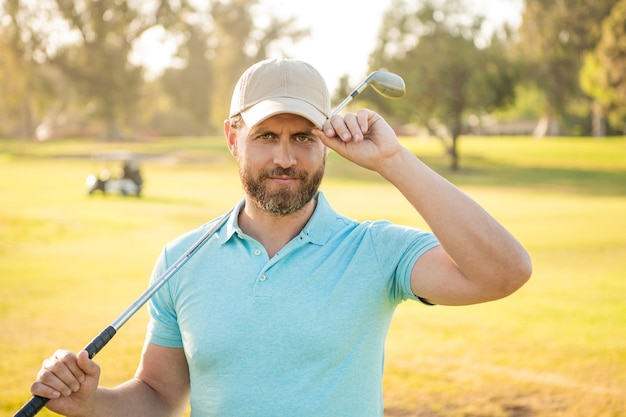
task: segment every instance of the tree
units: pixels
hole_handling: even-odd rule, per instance
[[[598,112],[609,117],[612,124],[617,127],[621,127],[622,131],[626,131],[626,25],[626,0],[620,0],[613,8],[610,15],[603,21],[600,40],[594,51],[587,54],[580,75],[580,81],[583,91],[593,98],[599,107]]]
[[[511,102],[514,96],[514,86],[517,75],[513,66],[508,63],[503,54],[506,41],[494,36],[486,47],[480,48],[475,43],[482,35],[482,17],[469,15],[461,3],[454,1],[424,3],[413,10],[402,0],[396,0],[385,16],[378,45],[370,59],[370,68],[385,68],[403,75],[407,86],[407,97],[399,102],[379,103],[383,106],[393,106],[394,112],[428,127],[430,131],[443,140],[449,139],[447,150],[451,157],[451,168],[456,170],[459,166],[458,143],[464,124],[464,118],[470,114],[487,112]]]
[[[187,125],[185,129],[179,129],[179,134],[205,134],[211,131],[210,115],[211,111],[211,94],[215,85],[209,54],[208,35],[205,29],[199,25],[186,22],[184,32],[185,41],[179,49],[178,57],[185,63],[181,68],[170,68],[166,70],[162,78],[164,90],[169,97],[182,109],[191,116],[192,127]]]
[[[610,12],[616,0],[557,0],[553,1],[535,0],[526,0],[526,5],[523,15],[523,22],[520,28],[519,56],[525,61],[523,74],[526,81],[538,87],[546,96],[546,107],[543,111],[545,120],[554,118],[562,122],[569,118],[571,122],[564,132],[581,134],[588,131],[588,127],[574,127],[576,117],[588,120],[591,106],[588,100],[581,90],[579,82],[579,72],[582,66],[585,53],[594,49],[600,38],[600,23]],[[583,114],[573,109],[583,109]],[[537,132],[541,135],[546,132]]]
[[[104,122],[106,126],[103,137],[107,139],[122,139],[119,123],[133,118],[143,82],[143,68],[131,64],[128,59],[134,43],[149,29],[157,25],[169,27],[176,23],[181,10],[186,7],[186,2],[161,0],[148,3],[138,1],[88,0],[79,2],[68,0],[45,1],[33,3],[10,0],[14,6],[11,10],[14,26],[20,34],[19,38],[28,42],[25,48],[30,51],[29,58],[38,63],[52,64],[71,80],[86,106],[93,107],[93,115]]]
[[[21,36],[13,16],[17,15],[19,7],[19,0],[8,0],[1,4],[4,15],[9,19],[3,19],[0,23],[0,93],[2,97],[0,101],[0,135],[15,135],[35,139],[38,122],[46,107],[53,101],[56,94],[55,86],[62,84],[57,73],[44,67],[32,58],[33,53],[29,46]]]
[[[104,139],[121,139],[127,131],[141,123],[155,123],[167,128],[169,134],[205,134],[221,130],[233,87],[239,74],[253,62],[267,57],[278,41],[296,41],[310,32],[295,26],[295,19],[281,19],[271,16],[259,16],[254,12],[259,0],[214,0],[202,3],[183,0],[80,0],[42,0],[37,2],[18,0],[0,0],[9,20],[0,18],[0,29],[3,45],[8,42],[14,49],[0,51],[0,57],[11,63],[0,68],[0,83],[15,73],[13,84],[7,82],[5,90],[20,104],[11,104],[13,113],[19,114],[31,133],[51,113],[60,113],[67,103],[79,100],[83,117],[90,125],[99,124]],[[168,38],[177,40],[179,49],[174,65],[165,72],[161,82],[146,82],[143,68],[129,60],[137,41],[150,29],[162,29]],[[64,86],[53,94],[55,105],[47,104],[44,117],[32,111],[40,105],[39,93],[60,85]],[[54,82],[40,85],[50,75],[54,76]],[[4,109],[9,104],[7,99],[0,108]]]
[[[164,89],[174,102],[193,116],[192,123],[204,133],[221,132],[227,114],[232,92],[238,77],[248,66],[269,56],[271,48],[280,41],[296,42],[310,32],[306,29],[296,28],[294,18],[281,19],[271,16],[261,16],[256,13],[257,0],[235,0],[225,1],[213,0],[207,4],[207,9],[194,11],[193,17],[184,23],[183,37],[177,58],[183,64],[167,70],[163,78]],[[257,17],[268,18],[263,20]]]
[[[20,131],[26,136],[32,136],[34,133],[34,127],[32,126],[30,114],[30,106],[25,100],[28,80],[16,47],[15,40],[7,27],[2,27],[0,31],[0,94],[3,98],[0,101],[0,113],[3,117],[0,118],[0,136],[16,134]]]
[[[271,48],[277,41],[286,39],[292,42],[296,42],[309,34],[309,29],[301,29],[295,26],[295,18],[280,19],[270,15],[268,23],[261,27],[255,20],[255,8],[259,0],[230,0],[229,2],[214,0],[211,3],[211,12],[213,25],[211,41],[213,48],[212,70],[214,86],[211,103],[213,107],[220,110],[213,115],[212,120],[214,124],[221,126],[227,112],[220,109],[229,108],[232,91],[240,74],[252,64],[268,57]]]

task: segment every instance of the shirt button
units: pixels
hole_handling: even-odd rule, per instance
[[[260,276],[260,281],[264,282],[264,280],[265,282],[267,278],[266,275],[264,275],[264,274]]]
[[[258,249],[254,251],[254,255],[259,256],[261,254],[261,250]]]

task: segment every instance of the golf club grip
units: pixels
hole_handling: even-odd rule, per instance
[[[14,414],[14,417],[32,417],[36,415],[45,405],[50,399],[39,396],[33,396],[30,401],[29,401],[19,410]]]
[[[88,352],[90,360],[116,335],[116,329],[112,326],[108,326],[98,335],[83,349]],[[40,396],[33,396],[30,401],[25,404],[13,417],[34,417],[45,405],[50,400]]]
[[[97,336],[83,349],[88,352],[90,360],[116,335],[116,329],[112,326],[108,326]]]

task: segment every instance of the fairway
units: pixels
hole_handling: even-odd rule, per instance
[[[534,273],[528,284],[509,298],[486,304],[464,307],[428,307],[414,303],[402,303],[394,317],[386,349],[384,389],[386,416],[464,417],[626,417],[626,153],[626,138],[594,139],[466,138],[460,141],[461,171],[450,172],[440,144],[435,140],[404,139],[415,154],[479,202],[518,237],[531,254]],[[181,138],[142,143],[104,143],[81,140],[48,142],[0,141],[0,415],[12,415],[29,397],[29,387],[41,363],[59,347],[78,351],[128,307],[146,288],[151,269],[163,245],[180,234],[226,212],[242,195],[236,167],[221,138]],[[335,209],[359,220],[383,218],[425,229],[424,223],[395,189],[372,173],[350,165],[331,152],[322,189]],[[85,194],[84,179],[94,168],[92,152],[120,149],[141,153],[145,186],[142,198]],[[111,386],[133,377],[142,345],[148,315],[143,308],[96,358],[102,369],[101,384]],[[46,409],[38,415],[53,416]]]

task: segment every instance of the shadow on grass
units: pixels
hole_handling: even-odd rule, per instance
[[[397,408],[386,408],[384,414],[385,417],[443,417],[444,415],[428,409],[409,410]],[[537,415],[531,408],[523,405],[503,405],[502,410],[505,414],[506,417],[531,417]],[[473,417],[488,417],[492,414],[467,414],[463,413],[464,416]]]
[[[584,169],[573,167],[517,166],[478,156],[468,156],[463,158],[461,168],[457,171],[450,170],[446,157],[419,157],[424,163],[454,184],[460,187],[481,187],[533,189],[539,192],[550,192],[554,191],[595,196],[626,196],[626,170],[616,170]],[[328,162],[327,177],[369,183],[386,183],[384,179],[372,172],[351,164],[344,164],[336,160],[339,156],[331,155]]]

